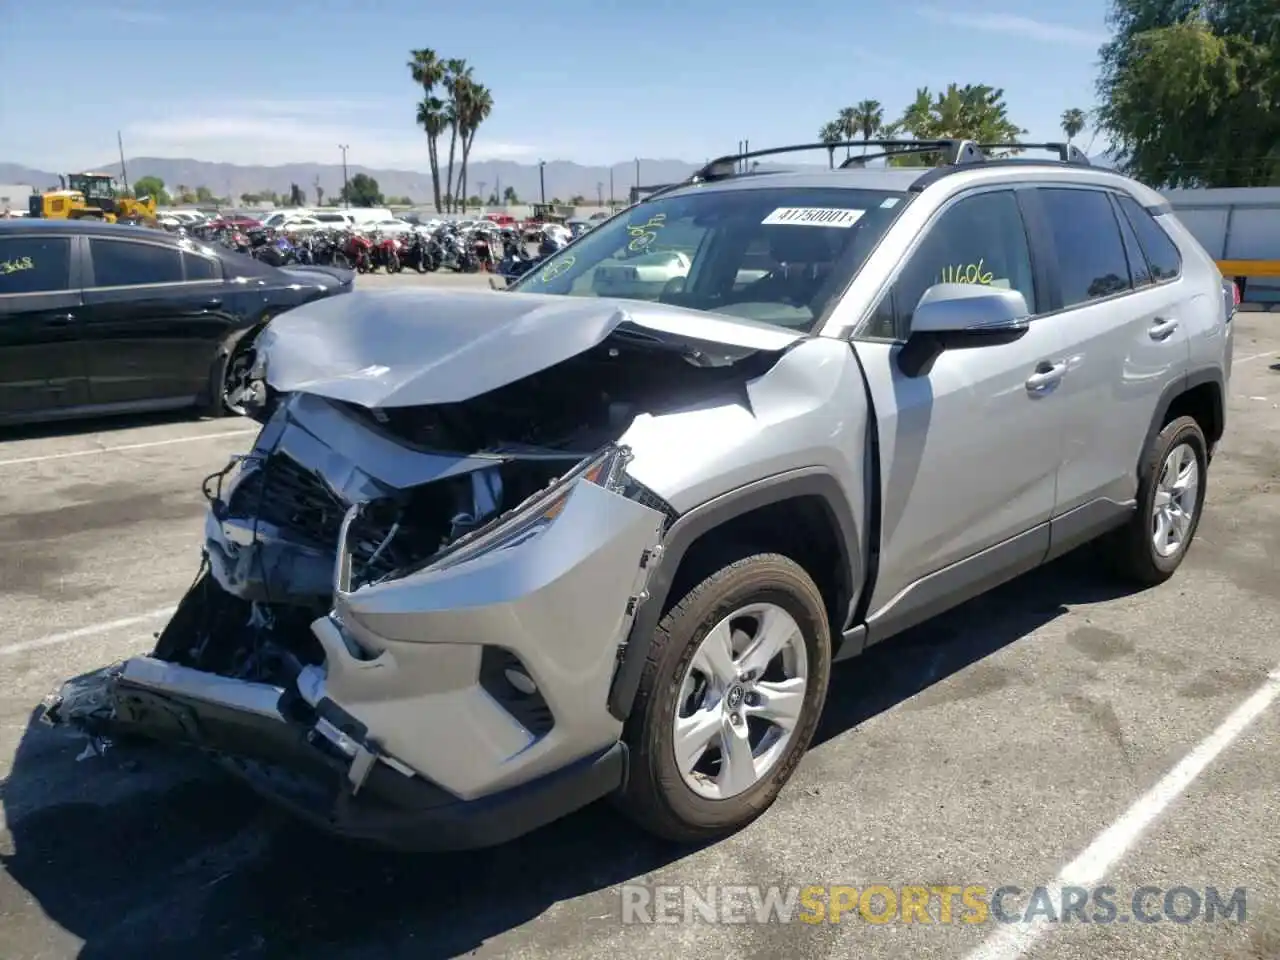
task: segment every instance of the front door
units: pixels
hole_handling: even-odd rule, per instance
[[[24,418],[84,405],[88,397],[85,360],[81,338],[83,323],[81,292],[73,281],[73,255],[75,237],[31,234],[8,234],[0,238],[0,417]]]
[[[1028,245],[1018,194],[1010,189],[975,191],[953,200],[934,219],[879,304],[857,334],[855,347],[866,373],[878,432],[881,514],[878,572],[867,610],[870,643],[929,617],[975,590],[1038,564],[1047,551],[1064,421],[1053,372],[1061,369],[1063,342],[1050,318],[1036,320],[1042,301]],[[928,372],[914,378],[901,373],[896,357],[909,333],[913,309],[929,286],[942,282],[969,282],[1020,290],[1032,315],[1029,330],[1017,340],[944,350]]]
[[[203,394],[218,344],[228,325],[221,308],[222,282],[216,279],[186,280],[182,251],[176,246],[139,240],[95,237],[90,240],[91,280],[86,282],[85,297],[90,391],[94,404],[121,404],[187,402]]]

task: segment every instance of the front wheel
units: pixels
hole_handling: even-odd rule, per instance
[[[825,700],[830,673],[831,639],[825,605],[817,587],[802,567],[782,555],[762,553],[745,557],[716,571],[684,595],[658,625],[633,709],[623,731],[632,762],[627,785],[616,800],[625,813],[654,835],[681,842],[707,842],[738,831],[768,809],[792,774],[813,737]]]
[[[1208,446],[1201,428],[1193,418],[1184,416],[1169,422],[1154,438],[1145,454],[1140,473],[1136,512],[1127,525],[1117,530],[1104,545],[1109,548],[1113,565],[1124,578],[1146,586],[1156,585],[1169,579],[1182,562],[1198,527],[1205,496]]]

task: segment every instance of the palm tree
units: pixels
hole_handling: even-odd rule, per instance
[[[437,147],[438,140],[446,127],[447,119],[446,104],[441,98],[428,95],[417,104],[416,123],[423,128],[428,140],[435,209],[437,213],[443,211]]]
[[[843,140],[848,141],[853,139],[859,129],[856,107],[845,107],[840,110],[837,119],[841,132]],[[846,160],[849,156],[851,148],[846,145]]]
[[[476,134],[479,128],[492,112],[493,102],[489,89],[482,84],[473,81],[468,83],[462,129],[462,157],[461,178],[464,197],[468,174],[468,166],[471,152]]]
[[[456,149],[465,110],[464,104],[471,81],[472,70],[463,59],[454,58],[445,62],[445,74],[443,83],[449,94],[447,105],[447,119],[451,133],[451,137],[446,182],[446,192],[455,198],[450,209],[456,209],[457,193],[453,179]]]
[[[823,125],[819,133],[820,141],[826,145],[829,156],[829,168],[834,168],[834,156],[835,146],[844,139],[843,130],[840,121],[832,121]]]
[[[1079,135],[1087,125],[1086,113],[1081,108],[1071,108],[1064,111],[1061,117],[1061,126],[1067,138],[1067,143],[1071,144],[1075,137]]]
[[[864,141],[863,154],[868,152],[864,142],[869,140],[883,129],[884,121],[884,113],[882,105],[877,100],[865,99],[853,107],[856,132],[860,132]]]
[[[424,96],[417,106],[417,123],[424,128],[428,142],[429,160],[433,184],[433,197],[437,213],[441,211],[441,195],[437,144],[444,127],[440,115],[443,110],[443,104],[433,93],[444,77],[444,65],[432,48],[412,49],[407,65],[413,81],[421,86]]]

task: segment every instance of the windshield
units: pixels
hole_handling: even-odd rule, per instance
[[[839,295],[907,202],[903,193],[842,188],[778,188],[701,191],[662,197],[635,206],[589,232],[518,281],[512,288],[524,292],[586,297],[613,297],[662,302],[694,309],[719,312],[796,329],[812,330],[833,298]]]

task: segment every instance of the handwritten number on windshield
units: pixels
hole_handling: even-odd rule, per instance
[[[629,226],[628,232],[632,239],[628,245],[628,251],[637,252],[644,250],[657,239],[657,231],[665,225],[665,214],[656,214],[645,224]]]
[[[568,256],[558,261],[554,262],[542,271],[541,276],[541,280],[544,284],[550,282],[560,276],[573,267],[577,260],[572,256]]]
[[[34,269],[35,264],[31,257],[27,256],[10,260],[0,261],[0,276],[4,276],[22,271]]]

